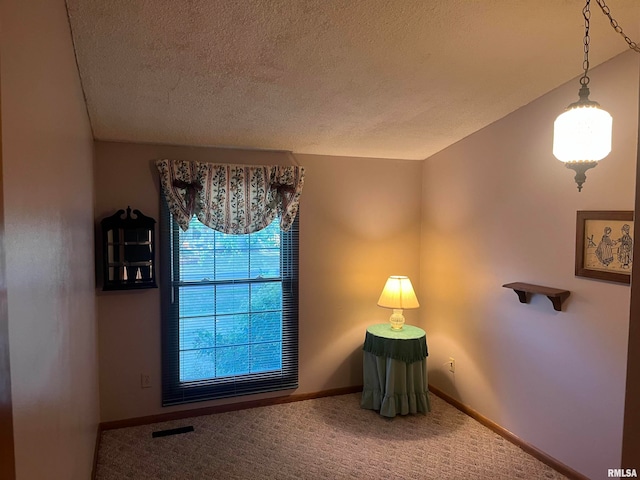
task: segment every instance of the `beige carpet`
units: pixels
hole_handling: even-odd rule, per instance
[[[426,415],[412,415],[387,419],[370,410],[359,408],[360,394],[351,394],[200,417],[145,426],[106,431],[102,435],[98,461],[97,480],[147,479],[178,480],[222,479],[278,479],[411,479],[464,480],[563,479],[564,477],[434,395],[430,394],[432,412]],[[152,439],[152,432],[193,425],[194,432]]]

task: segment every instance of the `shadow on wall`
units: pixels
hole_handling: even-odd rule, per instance
[[[363,382],[363,350],[362,352],[363,343],[360,343],[348,354],[326,380],[324,388],[341,388],[336,386],[347,378],[349,379],[349,384],[344,387],[357,386],[361,386]]]

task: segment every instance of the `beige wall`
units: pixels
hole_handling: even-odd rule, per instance
[[[625,383],[630,286],[573,276],[576,210],[633,210],[634,204],[638,109],[638,58],[630,51],[591,71],[591,97],[607,108],[614,118],[613,151],[599,166],[589,171],[582,193],[577,192],[572,173],[551,155],[553,118],[569,103],[577,100],[578,81],[568,83],[425,161],[424,167],[421,266],[421,324],[427,331],[430,352],[429,363],[430,382],[553,457],[592,478],[606,478],[606,469],[620,465]],[[562,312],[555,312],[547,298],[536,294],[528,305],[520,304],[514,292],[500,285],[518,281],[571,290]],[[456,373],[451,375],[443,365],[451,355],[456,359]]]
[[[421,162],[296,155],[297,162],[306,168],[306,180],[301,202],[300,235],[300,387],[294,393],[307,393],[362,384],[361,350],[366,325],[387,321],[390,311],[377,307],[376,302],[387,277],[392,274],[407,274],[418,283],[420,217]],[[108,421],[163,413],[171,411],[246,400],[254,397],[246,397],[167,408],[161,408],[160,377],[160,329],[159,290],[98,292],[101,411],[102,421]],[[170,158],[227,163],[265,164],[291,164],[291,158],[287,153],[96,142],[95,184],[96,188],[96,221],[130,205],[159,220],[158,178],[151,161],[160,158]],[[140,389],[140,373],[151,374],[152,388]],[[417,321],[417,311],[408,311],[406,316],[409,323]]]
[[[90,477],[99,415],[93,270],[93,225],[92,138],[75,63],[64,0],[2,0],[0,4],[1,34],[2,132],[6,262],[11,373],[16,469],[18,479],[86,479]]]

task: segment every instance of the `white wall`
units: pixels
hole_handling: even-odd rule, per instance
[[[574,276],[576,210],[634,210],[638,107],[638,56],[630,51],[591,71],[591,99],[600,102],[614,117],[613,152],[594,169],[588,171],[583,191],[579,194],[570,172],[551,153],[553,120],[568,104],[577,100],[578,80],[574,80],[426,160],[423,175],[421,271],[421,321],[428,334],[430,382],[558,460],[592,478],[606,478],[606,468],[615,468],[620,464],[629,314],[630,286]],[[571,290],[562,312],[555,312],[546,296],[535,295],[529,304],[520,304],[514,292],[500,285],[518,281]],[[451,375],[443,364],[452,355],[456,360],[456,373]]]
[[[46,479],[85,480],[90,477],[98,422],[99,404],[97,374],[97,351],[94,282],[93,227],[92,137],[76,67],[64,0],[2,0],[0,4],[1,34],[2,132],[7,292],[16,471],[18,480]]]

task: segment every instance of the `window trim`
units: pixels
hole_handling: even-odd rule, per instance
[[[298,388],[298,347],[299,331],[298,320],[299,234],[298,215],[288,232],[281,232],[281,248],[280,255],[283,298],[282,369],[275,372],[263,372],[239,376],[180,383],[179,352],[179,314],[178,285],[173,285],[173,280],[179,261],[178,257],[171,254],[178,246],[177,224],[172,220],[166,200],[161,194],[159,282],[161,302],[161,333],[162,405],[167,406],[283,390],[290,390]]]

